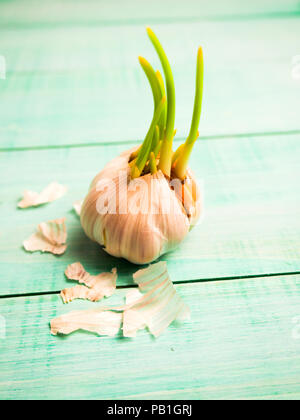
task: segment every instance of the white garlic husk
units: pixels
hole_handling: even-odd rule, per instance
[[[132,180],[130,176],[129,159],[134,149],[130,149],[111,161],[94,179],[91,184],[90,189],[83,203],[80,216],[82,227],[89,238],[103,246],[105,251],[114,257],[122,257],[135,264],[144,264],[152,262],[162,255],[174,249],[185,237],[189,231],[198,221],[201,211],[200,193],[193,173],[188,169],[185,182],[175,179],[168,180],[160,170],[154,174],[148,174]]]

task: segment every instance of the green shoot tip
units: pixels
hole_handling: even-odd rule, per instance
[[[148,63],[148,62],[144,57],[140,56],[138,56],[138,59],[141,65],[149,64]]]

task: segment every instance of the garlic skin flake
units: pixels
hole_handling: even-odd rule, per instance
[[[97,299],[92,291],[92,290],[85,286],[81,285],[76,285],[76,286],[69,288],[63,289],[60,294],[64,303],[69,303],[76,299],[83,299],[92,301],[96,301]]]
[[[66,193],[67,189],[66,187],[56,182],[52,182],[40,193],[34,192],[36,191],[25,190],[23,194],[23,198],[18,204],[18,208],[26,208],[30,207],[37,206],[51,202],[60,198]]]
[[[83,200],[76,200],[73,204],[73,208],[75,212],[78,216],[80,216],[82,204],[83,202]]]
[[[56,336],[58,333],[66,335],[80,329],[96,333],[99,335],[115,336],[120,329],[122,318],[122,314],[117,312],[109,311],[98,311],[93,310],[89,311],[74,311],[56,318],[51,321],[51,333]]]
[[[134,282],[138,284],[139,289],[139,293],[135,293],[131,292],[127,297],[128,307],[124,312],[123,319],[123,335],[127,337],[134,337],[139,329],[148,328],[151,334],[157,337],[162,334],[169,325],[175,320],[182,321],[190,318],[190,310],[177,293],[167,271],[166,262],[159,262],[148,267],[148,268],[137,271],[133,276]]]
[[[32,252],[39,251],[44,252],[48,252],[59,255],[64,253],[67,247],[66,242],[67,238],[67,234],[65,222],[65,218],[61,218],[45,222],[43,222],[38,225],[37,232],[31,235],[28,239],[23,242],[23,245],[26,251]]]
[[[145,264],[156,260],[159,256],[176,248],[185,237],[191,228],[197,223],[201,210],[200,192],[193,173],[188,169],[186,182],[182,184],[180,180],[168,180],[160,170],[154,174],[147,174],[138,178],[131,180],[128,162],[134,148],[123,153],[109,163],[105,167],[93,180],[88,194],[82,205],[80,218],[83,229],[89,238],[103,246],[106,252],[116,257],[121,257],[136,264]]]
[[[126,305],[111,307],[101,307],[93,310],[81,311],[74,311],[56,318],[51,321],[51,333],[55,335],[58,333],[67,334],[80,329],[98,333],[100,335],[115,335],[119,330],[123,321],[123,336],[128,337],[135,337],[138,330],[148,327],[150,333],[156,337],[162,334],[165,330],[174,320],[183,321],[190,318],[190,310],[177,293],[167,271],[166,262],[159,262],[139,271],[134,274],[134,281],[138,284],[139,290],[135,289],[129,291],[126,296]]]
[[[73,287],[62,290],[61,295],[64,303],[68,303],[76,299],[86,299],[92,301],[98,301],[105,297],[109,297],[115,292],[116,288],[117,272],[116,268],[113,268],[111,273],[101,273],[95,276],[90,275],[78,261],[68,266],[65,272],[66,277],[71,280],[75,280],[85,285],[77,285]]]

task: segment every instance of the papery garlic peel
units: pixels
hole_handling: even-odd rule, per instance
[[[51,202],[56,200],[62,197],[66,193],[67,189],[66,187],[56,182],[52,182],[45,188],[39,193],[35,192],[36,191],[25,190],[23,194],[23,198],[18,204],[18,208],[25,208],[37,206]]]
[[[138,285],[139,289],[131,289],[126,295],[126,305],[110,307],[101,306],[96,309],[80,311],[73,311],[55,318],[51,320],[51,333],[55,335],[59,333],[62,334],[68,334],[80,329],[98,333],[100,335],[108,335],[112,336],[117,334],[122,324],[123,336],[128,337],[135,337],[138,330],[143,329],[147,327],[152,335],[156,337],[163,333],[168,326],[174,321],[183,321],[190,318],[190,310],[178,294],[168,274],[166,262],[161,262],[151,265],[145,269],[139,270],[133,275],[134,281]]]
[[[197,60],[196,89],[192,121],[190,131],[186,141],[173,153],[172,146],[173,138],[176,132],[174,128],[175,114],[175,89],[171,68],[166,55],[157,37],[151,29],[147,27],[147,33],[159,56],[166,80],[166,89],[160,71],[155,72],[149,62],[142,57],[138,59],[150,83],[154,101],[154,112],[152,121],[144,141],[139,148],[127,151],[111,161],[94,179],[82,206],[80,216],[82,226],[88,237],[102,245],[109,254],[118,257],[122,257],[136,264],[144,264],[154,261],[161,255],[174,249],[185,237],[200,216],[201,208],[199,189],[193,174],[187,165],[194,143],[199,135],[198,128],[200,119],[203,87],[203,58],[202,47],[198,49]]]
[[[117,272],[116,268],[113,268],[111,272],[104,272],[94,276],[89,274],[79,262],[77,262],[68,266],[65,272],[66,277],[71,280],[75,280],[85,285],[77,285],[73,287],[62,290],[61,295],[64,303],[68,303],[76,299],[85,299],[93,301],[98,301],[104,297],[109,297],[114,293],[116,288]]]
[[[67,238],[67,234],[65,222],[66,218],[61,218],[45,222],[43,222],[38,225],[37,232],[31,235],[28,239],[23,242],[23,245],[26,251],[32,252],[39,251],[44,252],[48,252],[59,255],[64,253],[67,247],[66,242]]]

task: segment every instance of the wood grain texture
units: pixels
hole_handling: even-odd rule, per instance
[[[169,270],[173,281],[207,279],[221,277],[293,272],[300,271],[300,216],[299,171],[300,135],[280,136],[197,141],[190,165],[204,188],[204,202],[205,212],[203,222],[193,229],[178,249],[161,258],[168,261]],[[91,242],[82,231],[78,218],[72,211],[72,203],[84,196],[93,177],[105,164],[128,146],[112,145],[108,147],[89,147],[2,153],[0,157],[1,171],[0,186],[2,193],[0,208],[2,224],[0,239],[0,251],[1,270],[0,295],[60,290],[67,286],[63,273],[68,264],[79,260],[90,272],[109,271],[116,265],[119,272],[118,285],[132,284],[132,273],[137,270],[136,266],[109,256],[96,244]],[[63,216],[67,217],[69,247],[64,255],[57,257],[50,254],[26,253],[22,248],[22,242],[34,232],[38,223]],[[22,210],[15,208],[23,189],[40,190],[53,180],[64,183],[70,190],[66,196],[55,202],[40,208]]]
[[[284,276],[275,274],[300,272],[300,198],[299,185],[300,124],[300,82],[292,78],[291,58],[299,54],[300,5],[297,0],[255,0],[247,3],[236,0],[137,1],[112,0],[108,1],[40,0],[0,0],[0,52],[7,64],[6,80],[0,78],[0,217],[0,399],[90,399],[94,398],[117,399],[245,399],[300,399],[300,274]],[[134,339],[100,337],[81,332],[63,338],[50,336],[49,322],[53,317],[75,309],[97,307],[90,302],[77,301],[65,306],[55,292],[74,284],[65,280],[63,272],[69,263],[80,261],[92,274],[118,267],[118,286],[130,286],[136,266],[109,256],[97,245],[86,238],[72,209],[72,202],[83,197],[93,176],[113,157],[144,137],[152,114],[151,91],[136,58],[140,53],[158,68],[159,64],[144,28],[149,24],[158,33],[171,61],[176,84],[178,137],[183,138],[188,133],[194,96],[195,54],[198,44],[203,45],[205,56],[205,87],[201,134],[207,140],[197,143],[191,164],[204,188],[205,217],[176,251],[164,257],[173,282],[187,281],[175,286],[192,311],[192,319],[180,327],[173,325],[156,341],[144,330]],[[24,252],[21,245],[40,221],[67,216],[69,248],[64,256]],[[68,186],[68,194],[58,201],[37,209],[17,210],[16,205],[24,188],[40,190],[54,179]],[[120,288],[105,304],[121,303],[128,289]],[[248,277],[259,274],[274,276],[222,281],[237,276]]]
[[[237,0],[213,0],[209,2],[205,0],[186,0],[185,2],[170,0],[159,1],[155,0],[150,1],[142,0],[108,0],[110,1],[87,0],[83,2],[72,0],[53,0],[49,2],[41,2],[37,0],[29,0],[25,2],[21,0],[2,1],[0,5],[0,21],[2,25],[9,26],[23,27],[27,25],[41,27],[48,25],[56,26],[61,25],[112,25],[129,24],[180,20],[185,19],[191,20],[200,19],[227,19],[257,17],[268,15],[293,14],[298,14],[300,10],[299,2],[295,0],[254,0],[248,3]]]
[[[81,399],[85,398],[124,399],[209,399],[240,399],[244,398],[279,399],[300,399],[300,350],[299,327],[300,276],[289,276],[270,279],[256,279],[244,281],[230,281],[177,285],[177,291],[191,308],[193,318],[179,327],[172,326],[156,341],[144,330],[134,339],[99,337],[88,333],[78,332],[64,338],[50,336],[48,321],[56,315],[80,308],[90,308],[98,305],[80,301],[64,307],[57,295],[10,299],[0,299],[0,313],[6,322],[6,338],[1,340],[0,355],[0,399]],[[123,289],[106,302],[121,302],[127,289]]]
[[[137,56],[143,55],[160,69],[158,60],[145,32],[145,25],[114,27],[93,26],[32,29],[15,30],[2,28],[0,35],[0,52],[7,60],[7,78],[0,81],[1,112],[0,121],[1,148],[131,141],[143,138],[150,122],[153,107],[150,87],[138,63]],[[300,30],[299,19],[289,19],[264,19],[255,21],[205,22],[175,24],[158,24],[153,27],[162,41],[171,62],[175,80],[177,100],[176,123],[179,137],[187,136],[191,119],[194,94],[196,50],[199,45],[203,46],[205,58],[205,86],[203,112],[200,128],[201,135],[216,135],[299,130],[300,82],[292,78],[291,59],[298,54]]]

